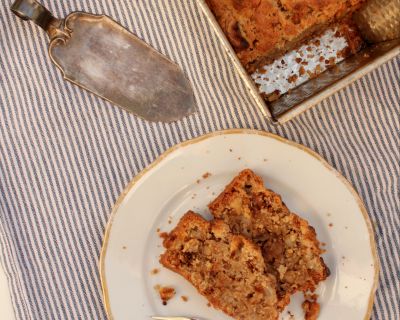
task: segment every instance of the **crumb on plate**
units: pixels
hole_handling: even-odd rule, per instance
[[[295,317],[293,313],[289,310],[287,312],[289,316],[289,319],[294,320],[295,320]]]
[[[202,177],[204,179],[206,179],[211,176],[211,173],[207,172],[203,174]]]
[[[160,270],[157,268],[153,268],[155,269],[152,269],[150,273],[151,275],[155,275],[159,273]]]
[[[176,292],[174,288],[170,287],[159,287],[158,289],[160,297],[162,301],[163,305],[167,305],[167,302],[173,298],[175,296]]]

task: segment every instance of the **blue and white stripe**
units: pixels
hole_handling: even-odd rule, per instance
[[[285,125],[276,127],[267,122],[256,108],[244,85],[195,1],[186,0],[54,1],[41,1],[60,18],[75,9],[108,14],[180,65],[192,82],[199,109],[197,114],[173,124],[147,123],[64,81],[47,56],[47,39],[43,31],[16,18],[8,9],[9,3],[0,6],[0,247],[0,260],[6,271],[17,319],[105,319],[97,265],[105,225],[114,201],[131,178],[150,163],[162,152],[176,143],[216,130],[228,128],[257,128],[275,133],[308,146],[319,153],[350,180],[364,200],[375,226],[377,242],[382,269],[372,319],[400,320],[400,196],[399,192],[400,154],[400,56],[394,59]]]

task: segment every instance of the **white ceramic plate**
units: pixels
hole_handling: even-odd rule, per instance
[[[0,262],[0,309],[1,319],[4,320],[14,320],[15,318],[11,300],[11,293],[10,295],[6,274]]]
[[[134,179],[120,197],[115,206],[106,231],[100,262],[100,270],[106,309],[110,319],[118,320],[129,319],[149,319],[149,315],[174,316],[196,316],[210,320],[226,320],[231,319],[221,312],[207,306],[207,301],[191,285],[178,275],[160,266],[158,259],[163,250],[157,230],[168,231],[173,228],[184,213],[191,209],[209,218],[207,205],[241,169],[250,168],[262,177],[267,186],[282,195],[284,201],[292,210],[308,220],[316,229],[319,240],[325,243],[327,252],[324,258],[332,274],[318,289],[321,311],[319,320],[335,319],[369,319],[378,277],[378,265],[371,223],[360,199],[348,182],[319,156],[307,148],[271,134],[249,130],[230,130],[210,134],[173,147]],[[303,299],[299,293],[282,314],[282,319],[290,319],[289,311],[298,319],[304,319],[300,305]],[[164,307],[154,286],[173,286],[177,292],[177,296]],[[153,269],[161,270],[157,275],[150,274]],[[180,298],[186,295],[190,300],[185,302]],[[211,174],[208,178],[201,177],[207,172]]]

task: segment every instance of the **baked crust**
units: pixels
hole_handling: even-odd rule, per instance
[[[281,310],[290,302],[290,295],[298,291],[315,290],[317,284],[326,279],[329,274],[329,270],[320,256],[323,252],[317,239],[315,230],[303,219],[289,210],[282,201],[280,196],[272,191],[265,188],[262,179],[251,170],[247,169],[241,172],[208,207],[215,218],[224,220],[230,227],[233,233],[244,235],[257,244],[262,250],[266,266],[267,273],[274,274],[278,282],[278,289],[279,309]]]
[[[160,261],[164,266],[181,275],[194,285],[199,292],[206,297],[214,307],[237,319],[244,320],[274,320],[278,319],[276,288],[276,281],[274,277],[265,273],[265,265],[260,248],[241,235],[233,235],[226,224],[221,220],[207,221],[197,214],[190,211],[182,217],[178,224],[165,239],[163,243],[166,249],[165,253],[161,257]]]
[[[206,0],[207,3],[237,54],[241,62],[250,73],[260,66],[270,63],[276,58],[295,48],[316,33],[320,33],[331,24],[340,20],[360,8],[364,0]]]

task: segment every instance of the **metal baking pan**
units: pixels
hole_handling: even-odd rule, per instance
[[[241,64],[232,47],[207,4],[204,0],[196,0],[219,38],[224,48],[231,59],[234,66],[244,81],[257,106],[269,120],[281,124],[292,119],[301,113],[314,106],[324,99],[358,79],[400,53],[400,40],[399,36],[400,28],[400,0],[369,0],[368,8],[364,7],[360,20],[366,21],[368,25],[365,32],[370,39],[381,42],[367,45],[364,49],[338,63],[335,68],[328,69],[316,77],[302,84],[285,94],[275,101],[271,102],[266,102],[260,93],[254,81]],[[389,37],[395,40],[385,40]]]

